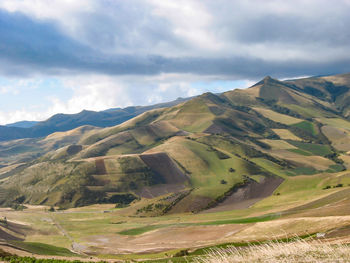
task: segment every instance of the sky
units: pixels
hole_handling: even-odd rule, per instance
[[[0,125],[23,120],[43,120],[57,113],[77,113],[84,109],[97,110],[134,105],[147,105],[197,95],[208,91],[216,93],[237,88],[246,88],[268,75],[279,79],[318,75],[325,75],[350,72],[350,0],[175,0],[0,0]]]

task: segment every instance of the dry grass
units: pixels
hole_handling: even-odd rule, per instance
[[[270,119],[276,122],[279,122],[288,125],[295,124],[303,121],[304,120],[300,119],[283,114],[273,111],[269,109],[263,108],[254,107],[253,109],[260,113],[261,114],[265,117]]]
[[[267,144],[273,149],[296,149],[298,148],[291,144],[283,140],[279,140],[263,139],[264,140],[259,140],[262,141],[262,142]]]
[[[302,141],[302,139],[298,137],[288,130],[286,129],[271,129],[283,140],[289,140]]]
[[[206,256],[198,258],[193,262],[200,263],[214,263],[249,262],[284,262],[282,263],[296,262],[350,262],[350,247],[346,245],[334,245],[316,240],[309,242],[299,239],[294,242],[288,243],[274,242],[258,245],[254,245],[241,249],[233,247],[226,249],[213,250]]]

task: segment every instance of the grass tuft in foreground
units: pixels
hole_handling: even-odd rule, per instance
[[[346,245],[334,245],[316,240],[311,241],[306,241],[298,238],[295,242],[288,243],[280,242],[274,242],[258,245],[252,245],[243,249],[234,247],[230,247],[225,249],[214,249],[210,251],[210,253],[202,257],[195,258],[193,262],[200,263],[211,263],[250,262],[281,262],[285,263],[304,262],[316,262],[320,263],[327,262],[350,262],[350,246]]]

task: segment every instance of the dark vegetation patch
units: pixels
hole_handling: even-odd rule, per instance
[[[253,137],[250,137],[249,139],[250,141],[264,149],[269,150],[271,149],[271,146]]]
[[[227,133],[233,135],[240,135],[244,134],[244,130],[239,127],[233,120],[226,118],[216,118],[213,122],[215,123],[205,131],[204,132],[215,134],[218,133],[218,134],[222,134]]]
[[[290,109],[279,105],[275,103],[271,103],[273,104],[269,105],[269,108],[276,112],[280,113],[281,114],[287,115],[292,117],[299,118],[303,119],[304,117],[298,113]]]
[[[120,178],[119,183],[114,189],[119,192],[124,192],[133,191],[138,192],[145,187],[150,186],[156,185],[163,181],[163,178],[159,178],[159,175],[158,175],[147,169],[143,172],[139,172],[126,174],[122,177]]]
[[[159,117],[161,113],[159,112],[147,112],[145,116],[140,121],[139,119],[135,126],[135,127],[139,127],[144,126],[150,123],[155,120]]]
[[[314,124],[308,121],[304,121],[294,124],[290,125],[293,127],[295,127],[301,129],[307,132],[307,133],[313,135],[311,136],[316,136],[318,134],[314,126]]]
[[[298,127],[293,126],[289,126],[288,130],[289,130],[298,137],[303,139],[304,141],[313,142],[320,142],[317,137],[313,136],[312,134],[305,130]]]
[[[308,152],[314,155],[322,156],[326,156],[333,153],[331,149],[328,145],[324,145],[312,143],[308,143],[297,141],[287,141],[291,144],[299,148],[304,151]]]
[[[207,151],[212,152],[214,152],[216,154],[219,159],[224,160],[222,159],[227,159],[231,158],[231,157],[219,150],[211,146],[210,145],[208,149],[207,150]]]
[[[21,203],[17,203],[16,200],[15,200],[12,205],[11,208],[16,211],[23,211],[23,210],[28,208],[22,204],[21,205],[22,201]]]
[[[288,162],[284,160],[278,159],[268,154],[262,152],[245,143],[237,142],[232,140],[232,137],[226,136],[221,138],[222,137],[216,134],[215,137],[211,136],[206,136],[199,139],[197,141],[210,146],[212,144],[216,145],[223,148],[231,153],[237,157],[252,165],[245,168],[249,169],[249,174],[271,175],[264,170],[258,167],[254,162],[250,161],[250,158],[265,158],[279,165],[280,166],[290,168],[295,167]],[[250,137],[249,140],[259,143],[257,139]],[[223,139],[227,145],[222,145]],[[229,170],[230,173],[236,171],[232,168],[234,170]],[[242,141],[248,139],[246,138],[242,138]],[[215,140],[219,138],[221,140]]]
[[[292,167],[292,165],[286,161],[281,159],[276,158],[268,154],[262,152],[248,145],[244,144],[241,144],[242,148],[246,156],[250,158],[262,158],[266,159],[283,167]],[[270,149],[272,148],[268,145],[258,140],[257,140],[250,138],[253,142],[261,145],[262,146],[266,147],[266,146]]]
[[[331,160],[332,160],[339,165],[342,166],[343,170],[347,169],[343,166],[344,162],[343,160],[339,158],[339,154],[335,152],[334,152],[326,155],[325,156],[325,157]],[[335,151],[334,148],[333,150]]]
[[[28,252],[40,255],[44,255],[63,256],[79,256],[79,255],[72,252],[66,248],[35,242],[12,241],[11,241],[9,243],[12,245]]]
[[[152,203],[145,206],[141,208],[137,209],[136,214],[157,215],[164,215],[171,211],[172,208],[176,206],[179,202],[189,195],[193,190],[194,189],[190,189],[180,192],[174,193],[164,198],[160,199],[158,203]]]
[[[69,155],[73,155],[79,153],[82,149],[83,148],[82,145],[71,145],[67,148],[67,152]]]
[[[330,145],[331,143],[327,138],[321,131],[322,124],[317,122],[313,123],[308,121],[305,121],[295,124],[289,126],[288,129],[289,130],[297,136],[301,138],[305,141],[321,144],[326,144]]]
[[[330,93],[332,101],[335,101],[338,97],[347,92],[350,90],[349,87],[343,86],[339,86],[335,85],[331,82],[326,82],[325,85],[325,89]]]
[[[303,89],[304,92],[311,95],[321,99],[325,99],[327,98],[327,94],[326,94],[320,90],[316,88],[309,86],[305,86]]]
[[[107,199],[106,198],[106,202],[111,203],[116,203],[116,207],[123,207],[128,205],[134,201],[139,199],[140,198],[131,193],[115,193],[112,195]]]
[[[163,209],[162,212],[163,215],[167,213],[174,207],[182,200],[186,197],[191,194],[191,193],[194,189],[193,188],[189,190],[182,193],[174,200]]]
[[[326,172],[334,173],[344,171],[345,169],[343,165],[339,164],[334,164],[336,165],[331,165],[330,164],[329,169],[326,170]]]
[[[0,186],[0,205],[4,207],[9,207],[13,206],[16,202],[13,200],[15,200],[22,195],[21,194],[16,187],[12,187],[8,189],[2,188]]]
[[[224,113],[225,111],[226,110],[221,107],[215,106],[210,106],[208,107],[211,112],[215,115],[220,115]]]
[[[268,118],[267,118],[257,111],[255,111],[255,113],[258,117],[259,119],[265,123],[265,125],[271,129],[284,129],[288,128],[288,126],[282,123],[274,121]]]
[[[319,171],[314,168],[310,167],[297,167],[293,169],[291,169],[285,172],[290,176],[303,175],[313,175],[318,173]]]

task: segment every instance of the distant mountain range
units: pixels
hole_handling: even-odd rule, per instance
[[[30,128],[34,126],[40,122],[38,121],[20,121],[18,122],[7,124],[4,126],[9,127],[26,128]]]
[[[82,112],[75,114],[57,114],[44,121],[22,121],[10,124],[4,126],[0,126],[0,141],[25,138],[34,138],[46,136],[54,132],[61,131],[65,131],[76,128],[83,125],[89,125],[99,127],[105,127],[117,125],[146,111],[153,109],[173,106],[185,101],[189,98],[178,98],[177,100],[170,102],[162,103],[149,106],[135,106],[124,108],[113,108],[98,112],[83,110]]]
[[[78,114],[68,115],[59,114],[30,128],[0,127],[11,133],[0,133],[3,141],[7,138],[42,137],[0,142],[0,204],[5,205],[24,203],[54,205],[64,208],[99,203],[113,203],[120,207],[130,206],[128,213],[134,215],[158,215],[172,213],[211,211],[222,211],[246,208],[267,197],[275,195],[273,202],[298,199],[307,188],[320,195],[324,195],[324,190],[350,184],[349,177],[344,171],[350,168],[350,74],[281,81],[267,77],[247,89],[237,89],[220,94],[206,93],[190,99],[181,99],[170,103],[144,107],[134,107],[97,112],[84,111]]]

